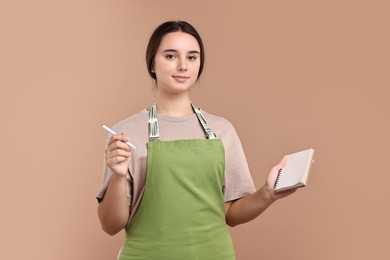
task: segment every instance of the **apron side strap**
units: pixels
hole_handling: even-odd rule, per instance
[[[156,103],[154,102],[151,107],[148,111],[148,127],[149,141],[154,141],[159,139],[159,131],[157,117],[157,112]]]

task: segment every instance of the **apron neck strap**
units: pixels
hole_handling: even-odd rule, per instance
[[[157,116],[157,110],[156,103],[154,102],[148,111],[148,123],[149,141],[154,141],[159,139],[159,130]],[[201,110],[191,103],[192,108],[196,115],[203,128],[204,131],[207,139],[217,139],[217,137],[212,131],[203,115],[202,116]]]
[[[216,136],[208,125],[207,121],[206,120],[201,112],[201,109],[196,107],[195,105],[191,103],[192,108],[196,115],[203,128],[206,135],[207,139],[217,139],[217,136]]]

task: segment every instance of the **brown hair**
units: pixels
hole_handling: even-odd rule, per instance
[[[192,35],[196,39],[199,45],[200,49],[200,65],[197,80],[202,73],[205,59],[204,48],[202,40],[199,34],[193,26],[187,22],[183,21],[169,21],[164,23],[157,27],[151,36],[146,50],[146,60],[148,72],[151,77],[156,81],[156,74],[152,70],[154,63],[155,56],[158,48],[164,36],[169,33],[176,32],[180,31]]]

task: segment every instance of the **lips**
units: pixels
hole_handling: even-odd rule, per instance
[[[182,76],[178,75],[179,76],[172,76],[176,81],[182,83],[189,79],[190,78],[186,76]]]

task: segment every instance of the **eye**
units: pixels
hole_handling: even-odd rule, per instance
[[[198,57],[194,55],[192,55],[187,58],[191,61],[195,61]]]
[[[172,59],[176,58],[176,55],[172,54],[167,54],[165,57],[168,59]]]

